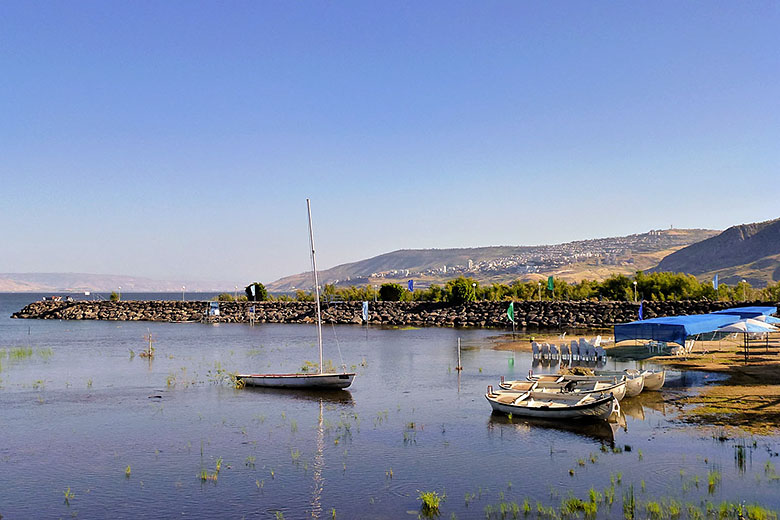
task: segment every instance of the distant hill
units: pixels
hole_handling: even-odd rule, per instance
[[[470,276],[482,282],[508,282],[518,279],[534,279],[551,275],[571,281],[578,281],[584,278],[601,279],[615,273],[632,274],[637,270],[644,270],[653,267],[665,256],[681,248],[716,235],[719,231],[696,229],[670,229],[619,237],[586,240],[554,245],[530,246],[500,246],[473,248],[400,250],[325,270],[319,273],[321,282],[342,285],[380,284],[391,281],[398,282],[413,278],[419,286],[443,282],[461,275]],[[268,289],[274,291],[310,290],[312,283],[310,273],[299,273],[267,284]]]
[[[664,258],[654,270],[659,271],[686,272],[708,280],[717,273],[722,283],[735,284],[744,278],[754,286],[761,286],[780,280],[780,218],[770,221],[734,226],[713,237],[691,245],[677,251]]]
[[[191,281],[185,280],[169,281],[119,275],[104,275],[80,273],[0,273],[0,292],[80,292],[84,291],[103,292],[117,291],[120,286],[123,292],[179,292],[184,285],[188,292],[215,291],[225,291],[232,292],[235,284],[227,282],[209,281]]]

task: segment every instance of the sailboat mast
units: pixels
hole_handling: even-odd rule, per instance
[[[320,374],[324,373],[321,321],[321,316],[320,301],[318,277],[315,256],[315,251],[310,203],[310,199],[306,198],[309,227],[309,234],[311,250],[311,257],[314,281],[317,323],[319,357]]]

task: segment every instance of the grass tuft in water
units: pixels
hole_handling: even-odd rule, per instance
[[[69,486],[64,492],[64,498],[65,504],[69,506],[70,505],[70,501],[75,498],[75,495],[71,490]]]
[[[716,491],[717,486],[721,480],[721,475],[717,470],[713,470],[708,472],[708,493],[712,494]]]
[[[424,492],[418,490],[418,498],[421,502],[421,511],[424,516],[431,517],[439,514],[439,508],[441,503],[446,497],[445,493],[440,494],[434,491],[428,491]]]

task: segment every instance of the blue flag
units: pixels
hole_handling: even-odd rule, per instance
[[[367,301],[363,301],[362,306],[362,315],[364,322],[368,322],[368,303]]]
[[[715,291],[717,291],[719,286],[718,275],[719,274],[715,274],[712,281],[712,285]]]
[[[641,301],[640,304],[638,312],[638,317],[640,321],[643,320],[643,301]]]
[[[414,291],[413,287],[414,283],[413,280],[410,279],[408,282],[408,289],[411,293],[412,292]]]

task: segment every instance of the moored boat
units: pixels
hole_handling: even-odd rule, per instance
[[[316,264],[312,220],[311,216],[310,201],[306,198],[307,206],[312,267],[315,295],[315,301],[319,359],[319,373],[265,374],[239,374],[235,378],[246,386],[254,386],[274,388],[301,389],[314,389],[318,390],[331,389],[342,389],[350,386],[355,376],[355,372],[347,372],[345,368],[342,372],[325,372],[323,360],[322,327],[322,321],[320,305],[319,283]]]
[[[595,376],[600,377],[624,377],[626,380],[626,397],[634,397],[640,394],[644,388],[645,385],[644,378],[640,372],[635,370],[627,370],[625,371],[595,371]]]
[[[623,372],[596,371],[596,375],[604,375],[623,374],[630,379],[643,379],[643,389],[651,391],[656,391],[663,387],[665,380],[665,370],[658,371],[650,370],[627,369]]]
[[[644,389],[651,391],[655,391],[660,390],[663,386],[665,382],[665,370],[657,371],[650,371],[644,370],[642,374],[644,381]]]
[[[617,378],[571,375],[551,375],[547,374],[535,375],[531,373],[528,377],[528,381],[506,381],[502,379],[499,385],[501,388],[521,390],[526,386],[521,383],[535,383],[534,391],[587,393],[612,392],[620,402],[627,394],[628,379],[624,377]]]
[[[555,394],[544,392],[526,392],[507,390],[501,390],[495,391],[490,385],[485,396],[494,411],[502,413],[528,417],[537,417],[551,419],[578,419],[607,420],[613,412],[619,411],[619,405],[613,394]]]
[[[310,374],[304,373],[282,374],[250,374],[238,375],[237,379],[241,380],[245,386],[255,386],[285,388],[330,389],[342,389],[350,386],[355,375],[355,373],[314,373]]]

